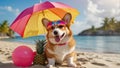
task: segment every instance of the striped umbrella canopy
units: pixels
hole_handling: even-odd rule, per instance
[[[10,28],[17,33],[22,37],[24,38],[33,36],[37,36],[38,35],[47,33],[47,32],[43,25],[41,21],[43,18],[46,18],[52,21],[58,20],[62,19],[65,14],[67,13],[71,13],[72,17],[71,23],[74,21],[76,17],[79,13],[77,10],[63,3],[59,2],[51,2],[47,1],[45,2],[36,4],[31,7],[27,8],[18,15],[18,16],[11,25]]]

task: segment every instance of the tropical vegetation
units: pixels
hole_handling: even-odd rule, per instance
[[[103,19],[103,23],[102,24],[101,22],[102,26],[98,28],[95,28],[94,24],[90,29],[85,30],[78,34],[79,35],[101,35],[105,36],[109,35],[107,36],[112,35],[117,35],[118,36],[119,35],[120,37],[120,21],[117,21],[114,17],[110,18],[106,17]]]
[[[10,29],[9,24],[7,20],[4,20],[4,21],[0,23],[0,36],[7,36],[11,38],[15,37],[14,36],[14,32]]]

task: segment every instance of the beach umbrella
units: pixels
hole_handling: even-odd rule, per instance
[[[28,37],[35,36],[42,34],[45,34],[47,32],[43,25],[42,24],[41,20],[44,18],[46,18],[52,21],[59,20],[62,18],[63,18],[63,17],[67,12],[72,14],[72,18],[71,23],[73,22],[76,17],[79,13],[77,10],[63,3],[59,2],[51,2],[47,1],[45,2],[36,4],[31,7],[27,8],[19,14],[19,15],[13,22],[10,27],[11,29],[17,33],[22,37],[24,38]]]

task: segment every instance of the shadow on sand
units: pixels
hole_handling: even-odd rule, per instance
[[[40,65],[36,65],[28,67],[18,67],[16,66],[12,63],[4,63],[0,62],[0,68],[47,68],[44,66]]]

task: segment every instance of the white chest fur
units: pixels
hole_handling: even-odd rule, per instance
[[[53,51],[49,49],[47,49],[49,53],[54,54],[55,54],[56,58],[56,61],[59,63],[61,63],[64,59],[66,55],[74,51],[75,47],[74,47],[70,49],[68,45],[58,46],[57,44],[54,48],[54,51]]]

